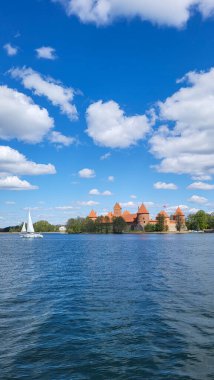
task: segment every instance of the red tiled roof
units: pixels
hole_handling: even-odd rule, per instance
[[[179,206],[176,210],[175,215],[184,216],[184,214],[180,207]]]
[[[95,211],[93,210],[92,209],[88,217],[91,218],[97,218],[97,215]]]
[[[137,216],[137,214],[132,214],[128,212],[129,213],[124,213],[123,216],[122,216],[126,223],[133,223],[135,220]]]
[[[123,213],[123,216],[128,215],[130,215],[130,212],[127,210],[126,209]]]
[[[121,207],[119,203],[118,202],[114,205],[114,209],[117,208],[117,209],[121,209]]]
[[[139,208],[137,213],[140,214],[149,214],[149,213],[145,206],[144,205],[143,203]]]
[[[166,212],[166,211],[163,210],[159,212],[157,216],[157,217],[162,215],[166,218],[169,218],[169,216]]]

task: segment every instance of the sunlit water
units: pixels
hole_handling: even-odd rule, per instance
[[[187,235],[69,235],[47,235],[41,240],[25,240],[16,235],[0,235],[0,379],[6,380],[23,379],[59,380],[82,379],[140,379],[201,380],[214,379],[214,234],[192,234]]]

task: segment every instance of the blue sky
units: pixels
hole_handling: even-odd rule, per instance
[[[22,2],[2,0],[0,16],[0,171],[0,226],[19,223],[25,218],[26,208],[31,207],[34,220],[46,219],[54,223],[65,223],[69,217],[87,215],[93,207],[99,214],[111,210],[117,200],[126,209],[135,212],[139,203],[145,202],[153,217],[165,204],[170,214],[177,205],[182,205],[186,214],[203,208],[209,212],[214,210],[214,148],[214,50],[214,1],[198,0],[164,0],[160,8],[156,0],[145,1],[115,0],[54,0],[22,0]]]

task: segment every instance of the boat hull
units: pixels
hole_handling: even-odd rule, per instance
[[[22,238],[30,239],[39,238],[43,238],[43,235],[38,233],[27,233],[19,236]]]

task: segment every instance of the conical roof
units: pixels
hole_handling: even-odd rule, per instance
[[[158,216],[162,216],[161,215],[165,217],[165,218],[169,218],[169,215],[165,212],[167,211],[163,210],[159,212],[158,215]]]
[[[95,211],[93,210],[92,209],[88,217],[91,218],[97,218],[97,215]]]
[[[114,206],[114,210],[116,208],[121,209],[121,207],[119,203],[117,202]]]
[[[180,207],[179,206],[176,210],[175,215],[184,216],[184,214]]]
[[[130,215],[131,213],[127,210],[126,209],[123,213],[123,215]]]
[[[139,208],[137,213],[140,214],[149,214],[149,212],[146,208],[144,204],[142,202],[142,204]]]

